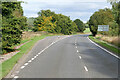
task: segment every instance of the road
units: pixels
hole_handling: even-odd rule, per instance
[[[34,47],[30,53],[29,57],[27,58],[25,62],[20,68],[15,76],[15,78],[117,78],[118,76],[118,59],[105,51],[98,47],[92,43],[91,43],[87,37],[89,35],[76,35],[68,37],[61,39],[61,35],[59,41],[55,42],[55,39],[60,37],[49,37],[43,40],[38,42],[36,46]]]

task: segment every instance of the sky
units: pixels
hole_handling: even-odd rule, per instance
[[[38,16],[37,13],[42,10],[45,10],[50,9],[50,10],[55,12],[57,14],[62,14],[68,16],[70,16],[71,20],[79,19],[83,21],[85,24],[89,19],[90,17],[94,12],[100,10],[98,9],[111,8],[110,2],[109,4],[107,1],[108,0],[20,0],[18,1],[23,1],[26,3],[22,3],[22,5],[24,12],[24,16],[29,17],[36,17]]]

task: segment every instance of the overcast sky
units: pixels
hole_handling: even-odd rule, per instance
[[[22,3],[22,5],[24,12],[24,16],[31,17],[35,17],[39,16],[37,14],[40,10],[44,10],[51,9],[49,10],[53,11],[58,14],[60,13],[65,15],[67,16],[71,16],[69,17],[73,20],[77,19],[81,19],[83,22],[87,22],[92,14],[96,11],[100,10],[98,9],[111,8],[111,6],[108,2],[107,4],[107,0],[22,0],[23,1],[27,2],[26,3]],[[21,0],[18,0],[20,1],[21,1]]]

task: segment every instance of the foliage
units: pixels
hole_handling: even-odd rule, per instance
[[[104,9],[100,9],[100,10],[95,12],[90,18],[90,19],[88,23],[90,27],[90,30],[92,33],[94,37],[97,33],[98,25],[108,25],[109,22],[113,22],[114,18],[111,10],[106,8]]]
[[[76,19],[74,22],[76,23],[78,30],[76,31],[80,32],[83,32],[85,30],[85,26],[83,22],[79,19]]]
[[[101,46],[102,46],[107,49],[114,53],[119,54],[120,54],[120,49],[117,48],[106,43],[97,39],[92,36],[89,36],[90,39],[95,42]]]
[[[2,5],[2,45],[3,53],[6,53],[8,48],[16,44],[20,43],[22,34],[22,30],[24,30],[26,25],[26,17],[23,16],[23,11],[21,5],[21,3],[19,2],[3,2]]]
[[[120,1],[118,2],[114,2],[112,5],[112,9],[115,19],[116,23],[117,23],[119,28],[119,32],[118,35],[120,35]]]
[[[41,12],[38,12],[38,16],[39,15],[34,22],[34,26],[36,26],[32,29],[35,31],[46,31],[52,33],[58,33],[67,34],[71,34],[75,32],[77,28],[75,24],[74,24],[72,20],[70,20],[70,18],[64,15],[60,14],[54,14],[56,13],[49,11],[51,10],[41,10]]]
[[[29,18],[27,18],[27,30],[32,30],[34,25],[33,22],[34,24],[35,18],[31,17]]]

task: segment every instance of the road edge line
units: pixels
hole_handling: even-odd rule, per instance
[[[108,53],[117,58],[120,59],[120,57],[111,52],[99,45],[93,41],[88,37],[87,37],[89,41],[93,43],[95,45]]]

